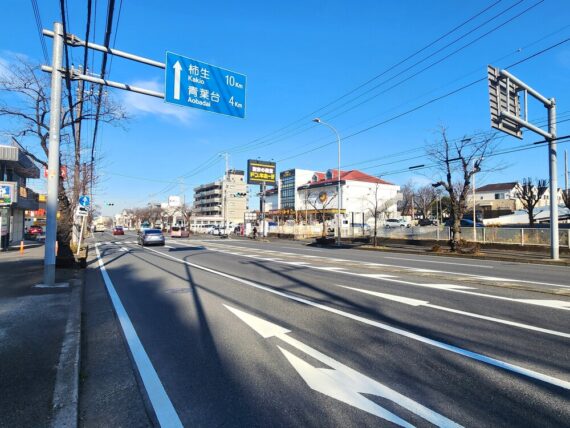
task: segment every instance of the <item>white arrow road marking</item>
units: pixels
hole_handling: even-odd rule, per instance
[[[180,99],[180,77],[182,68],[179,61],[175,61],[177,62],[173,65],[174,73],[174,90],[173,97],[176,101]]]
[[[290,331],[277,325],[232,307],[223,305],[264,338],[276,337],[331,368],[317,368],[313,366],[279,346],[278,348],[311,389],[403,427],[414,427],[411,424],[362,395],[367,394],[385,398],[393,402],[437,426],[446,427],[460,427],[455,422],[378,382],[360,373],[307,345],[287,335]]]
[[[388,300],[394,301],[416,307],[423,306],[439,310],[458,314],[502,324],[539,332],[562,337],[570,338],[570,334],[553,330],[538,327],[526,324],[478,314],[459,310],[442,306],[431,304],[429,302],[400,296],[382,293],[336,284],[340,287],[382,298]]]
[[[426,337],[415,333],[367,318],[313,301],[309,299],[285,292],[269,287],[216,270],[180,259],[153,249],[147,248],[147,252],[153,252],[161,256],[172,260],[240,283],[264,291],[326,311],[377,328],[444,350],[499,368],[569,390],[570,390],[570,382],[503,361],[453,345]],[[457,292],[468,293],[467,291],[457,290],[452,290]]]

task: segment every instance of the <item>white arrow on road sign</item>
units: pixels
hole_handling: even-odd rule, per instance
[[[447,427],[460,427],[455,422],[382,384],[352,369],[299,341],[287,335],[290,331],[277,325],[232,307],[223,305],[265,339],[275,337],[331,368],[317,368],[279,346],[278,348],[307,384],[312,389],[326,395],[403,427],[412,427],[413,425],[367,398],[363,394],[373,395],[385,398],[438,426]]]
[[[173,69],[175,70],[174,81],[174,91],[173,98],[176,100],[180,100],[180,79],[182,67],[179,61],[175,61],[177,62],[173,65]]]

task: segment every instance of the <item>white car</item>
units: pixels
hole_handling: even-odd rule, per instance
[[[387,229],[398,228],[407,228],[411,227],[411,224],[407,221],[403,219],[387,219],[384,227]]]

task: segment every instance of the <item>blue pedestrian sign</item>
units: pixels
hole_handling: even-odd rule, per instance
[[[190,107],[241,118],[245,118],[246,98],[246,76],[235,72],[199,61],[170,52],[166,52],[165,87],[165,101],[183,106]]]
[[[83,195],[79,197],[79,205],[83,207],[89,207],[90,203],[90,197],[86,195]]]

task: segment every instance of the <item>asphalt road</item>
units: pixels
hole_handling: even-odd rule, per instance
[[[165,247],[139,247],[133,233],[119,238],[106,233],[96,235],[100,267],[92,264],[91,269],[100,268],[150,405],[162,426],[458,426],[570,426],[570,299],[562,294],[570,290],[568,268],[366,252],[354,250],[308,248],[292,242],[272,243],[210,238],[168,241]]]

